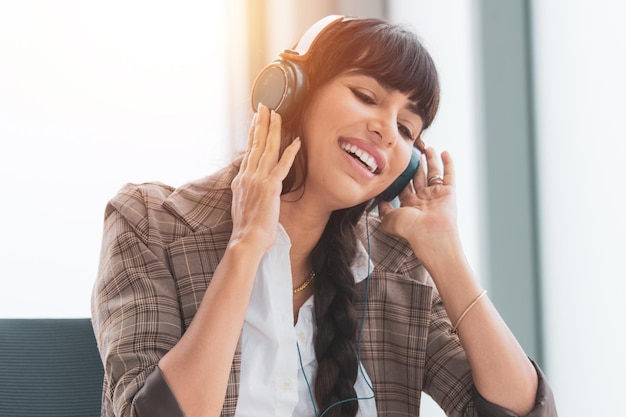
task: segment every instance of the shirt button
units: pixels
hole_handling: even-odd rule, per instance
[[[290,390],[292,390],[293,386],[293,381],[289,378],[285,378],[283,382],[283,389],[287,391]]]
[[[300,342],[305,342],[306,340],[306,336],[305,332],[301,331],[300,331],[297,336]]]

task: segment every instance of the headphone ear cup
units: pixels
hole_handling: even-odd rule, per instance
[[[257,76],[253,85],[251,97],[252,101],[253,110],[256,111],[260,103],[277,112],[284,118],[288,117],[293,113],[304,96],[307,88],[307,82],[305,73],[301,66],[296,63],[283,59],[274,62],[265,67]]]
[[[382,201],[391,201],[403,191],[405,187],[409,184],[417,172],[420,164],[421,152],[416,147],[412,147],[410,160],[408,165],[396,180],[385,190],[375,198],[370,201],[366,206],[366,211],[368,212],[374,209]]]

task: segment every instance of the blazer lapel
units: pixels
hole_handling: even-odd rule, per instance
[[[360,228],[360,237],[365,247],[370,246],[371,261],[376,265],[370,278],[356,285],[359,296],[356,306],[360,322],[366,307],[360,350],[362,361],[374,385],[379,413],[387,415],[418,415],[428,332],[430,308],[433,295],[432,283],[407,243],[379,231],[380,223],[376,217],[370,219],[370,230]],[[225,251],[232,232],[230,183],[234,174],[227,170],[216,176],[177,190],[165,203],[166,207],[188,225],[191,232],[170,244],[167,249],[172,273],[176,283],[185,328],[190,324],[212,279],[215,270]],[[241,346],[239,343],[233,361],[222,416],[233,416],[237,405],[241,360]],[[367,305],[365,301],[366,289],[368,293]]]
[[[430,311],[433,294],[433,289],[421,264],[414,256],[411,248],[407,243],[385,234],[380,228],[379,220],[371,219],[369,240],[364,232],[361,237],[365,243],[370,242],[370,256],[376,266],[369,279],[369,288],[366,280],[357,285],[358,299],[356,306],[359,322],[366,316],[361,337],[361,359],[374,385],[379,414],[390,415],[419,415],[419,408],[428,336]]]
[[[199,231],[175,241],[168,246],[167,250],[170,260],[170,267],[175,279],[185,326],[187,329],[200,305],[202,298],[225,251],[232,231],[232,222],[228,221],[212,228]]]
[[[169,244],[167,248],[171,271],[175,281],[185,330],[189,326],[197,311],[218,265],[224,254],[232,232],[232,220],[230,214],[232,198],[230,183],[234,175],[232,168],[227,168],[217,174],[200,181],[178,188],[164,203],[165,207],[188,225],[191,232]],[[241,361],[241,342],[239,341],[234,355],[224,404],[221,416],[234,416],[238,399]]]

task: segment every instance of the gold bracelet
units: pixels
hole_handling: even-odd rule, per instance
[[[461,322],[466,315],[480,300],[487,292],[487,290],[483,290],[468,306],[463,312],[457,321],[456,325],[451,329],[450,330],[450,334],[454,335],[458,335],[458,328]]]

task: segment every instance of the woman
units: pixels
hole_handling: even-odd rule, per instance
[[[464,256],[456,224],[454,164],[449,154],[423,148],[420,136],[436,116],[439,88],[433,61],[410,31],[378,20],[338,18],[315,30],[305,53],[294,58],[306,77],[305,93],[279,114],[260,103],[253,118],[246,155],[218,173],[176,189],[160,184],[127,185],[107,206],[102,256],[93,302],[93,322],[105,368],[103,416],[266,416],[336,416],[419,415],[420,392],[429,393],[450,416],[556,416],[552,394],[539,369],[529,360],[482,290]],[[414,146],[425,153],[414,179],[400,194],[401,208],[381,200],[377,217],[365,209],[406,169]]]

